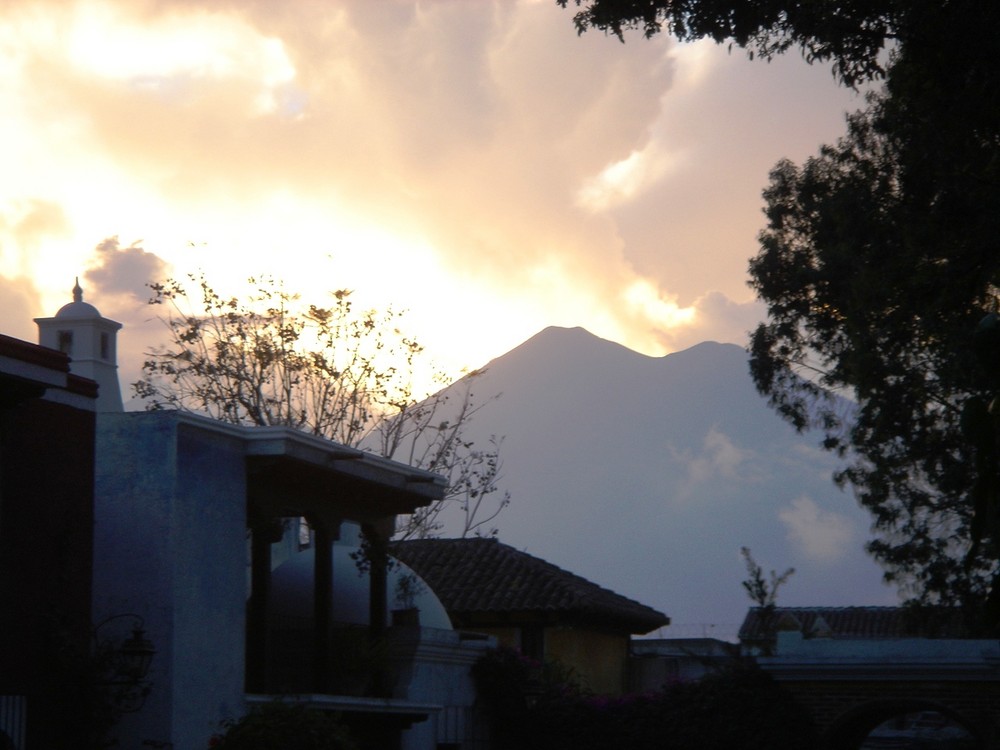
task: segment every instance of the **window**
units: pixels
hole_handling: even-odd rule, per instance
[[[58,333],[58,347],[59,351],[69,355],[71,355],[73,351],[73,331],[60,330]]]

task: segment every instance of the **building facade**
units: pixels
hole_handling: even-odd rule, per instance
[[[71,374],[67,355],[0,334],[0,635],[0,749],[71,747],[87,718],[86,696],[77,689],[86,681],[90,646],[92,546],[96,383]],[[64,721],[52,722],[52,715],[63,717]]]
[[[280,699],[338,713],[354,729],[364,748],[422,750],[460,743],[474,695],[468,668],[492,642],[466,639],[445,620],[434,627],[391,629],[387,546],[396,517],[441,498],[446,484],[439,476],[284,427],[239,427],[181,411],[124,412],[117,380],[116,335],[121,326],[84,301],[78,284],[72,301],[51,318],[37,319],[43,347],[0,335],[0,602],[0,749],[51,750],[96,746],[104,729],[119,747],[203,750],[224,721],[240,717],[255,704]],[[289,665],[281,651],[282,593],[275,581],[291,533],[304,519],[310,529],[308,602],[295,631],[298,660]],[[370,543],[363,601],[338,601],[335,544],[343,529],[363,529]],[[344,681],[344,632],[336,613],[348,605],[364,612],[359,641],[380,654],[361,688]]]

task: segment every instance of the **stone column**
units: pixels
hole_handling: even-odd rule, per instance
[[[281,537],[281,523],[275,520],[261,518],[251,524],[251,594],[248,602],[246,648],[246,691],[251,692],[265,692],[269,691],[270,653],[268,630],[271,568],[271,544]]]
[[[373,649],[378,650],[384,645],[387,613],[387,602],[388,542],[394,530],[394,518],[390,517],[374,523],[363,524],[362,530],[365,537],[369,565],[370,585],[369,608],[369,638]],[[377,697],[390,697],[390,689],[387,671],[383,666],[374,677],[373,691]]]
[[[332,642],[333,590],[333,563],[332,546],[339,534],[339,519],[328,519],[312,516],[308,519],[314,533],[314,634],[314,658],[313,689],[320,693],[328,693],[331,689],[333,648]]]

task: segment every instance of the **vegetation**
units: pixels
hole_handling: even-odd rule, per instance
[[[797,45],[809,61],[830,61],[839,80],[853,86],[884,78],[882,89],[869,95],[866,108],[850,117],[846,136],[802,165],[779,162],[764,193],[768,223],[750,267],[753,287],[768,307],[768,319],[752,334],[752,377],[775,409],[798,429],[817,427],[824,431],[824,445],[847,460],[836,481],[851,486],[873,517],[875,537],[868,546],[891,580],[918,605],[964,605],[970,620],[986,631],[1000,632],[1000,342],[998,319],[1000,192],[1000,64],[991,30],[1000,18],[1000,5],[990,0],[933,3],[881,0],[866,3],[709,0],[578,0],[577,28],[597,28],[621,36],[623,29],[639,27],[649,36],[665,28],[682,39],[728,40],[766,58]],[[846,420],[842,402],[830,393],[852,396],[858,407]]]
[[[358,747],[347,729],[334,715],[295,704],[275,702],[254,707],[240,719],[224,722],[223,732],[212,737],[208,746],[212,750],[354,750]]]
[[[573,0],[579,10],[573,18],[580,34],[593,27],[624,40],[624,30],[639,29],[649,38],[665,30],[683,42],[709,38],[719,43],[732,41],[751,55],[768,59],[798,45],[809,62],[833,61],[836,74],[850,85],[885,74],[881,54],[887,42],[903,39],[919,21],[921,3],[909,3],[896,0],[870,0],[846,3],[829,0],[802,3],[785,0],[766,0],[750,3],[743,0]],[[564,8],[571,0],[556,0]]]
[[[759,609],[761,637],[759,645],[763,656],[773,656],[774,638],[776,634],[776,608],[778,591],[795,572],[795,568],[788,568],[780,575],[771,569],[769,577],[765,578],[762,568],[753,557],[749,548],[742,546],[741,551],[747,572],[748,578],[741,582],[749,597]]]
[[[816,426],[824,431],[825,445],[848,460],[836,480],[852,487],[873,518],[876,538],[867,545],[893,582],[921,605],[965,605],[971,621],[987,632],[1000,630],[1000,523],[1000,482],[997,360],[1000,340],[988,323],[998,308],[1000,193],[1000,66],[980,25],[997,19],[996,5],[970,16],[979,3],[957,3],[929,12],[925,36],[910,40],[893,54],[885,89],[870,96],[867,108],[849,118],[847,135],[799,168],[785,161],[776,166],[765,194],[768,222],[758,255],[751,263],[752,284],[768,307],[768,320],[752,335],[752,372],[758,387],[782,415],[799,429]],[[830,392],[850,392],[858,406],[848,421]]]
[[[426,591],[426,585],[413,573],[405,573],[397,577],[395,589],[395,605],[401,609],[411,609],[416,607],[416,599]]]
[[[510,649],[499,649],[483,657],[473,668],[479,698],[490,722],[492,740],[499,750],[585,750],[614,747],[630,750],[768,750],[779,747],[788,750],[805,750],[816,746],[815,729],[805,712],[769,676],[754,667],[739,664],[695,682],[673,682],[654,692],[613,697],[588,694],[551,667],[536,664]]]
[[[423,364],[424,350],[416,340],[400,332],[398,312],[355,311],[349,290],[334,291],[329,306],[306,305],[271,279],[250,280],[258,289],[245,300],[219,295],[203,276],[190,276],[198,291],[192,300],[182,283],[173,279],[151,285],[153,296],[149,303],[167,311],[162,319],[169,334],[167,344],[148,352],[140,380],[133,384],[134,391],[152,410],[169,408],[195,411],[232,424],[288,426],[444,475],[449,482],[446,497],[409,517],[398,532],[401,538],[429,536],[440,530],[443,511],[457,508],[465,522],[461,535],[496,532],[489,526],[510,501],[496,486],[501,467],[499,438],[482,448],[465,437],[465,430],[482,405],[474,402],[475,372],[458,384],[417,402],[412,385],[414,371]]]

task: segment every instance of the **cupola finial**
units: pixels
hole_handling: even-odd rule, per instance
[[[75,277],[75,283],[74,287],[72,291],[73,295],[73,301],[77,303],[82,302],[83,296],[83,291],[79,284],[78,277]]]

